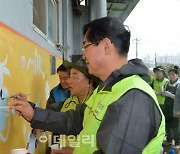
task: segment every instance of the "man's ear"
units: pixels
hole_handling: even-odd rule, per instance
[[[107,38],[104,38],[103,41],[105,50],[105,54],[108,55],[111,53],[111,49],[112,45],[111,41]]]

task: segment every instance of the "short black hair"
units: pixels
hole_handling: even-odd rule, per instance
[[[129,50],[130,40],[130,31],[126,29],[126,25],[125,27],[122,22],[118,19],[113,17],[105,17],[98,19],[94,20],[87,24],[83,26],[83,34],[86,35],[87,40],[93,43],[94,44],[98,45],[98,42],[104,39],[104,38],[108,38],[115,46],[118,50],[120,55],[127,55]]]
[[[174,66],[174,68],[171,68],[168,72],[168,73],[173,72],[178,75],[179,75],[179,67],[178,66]]]
[[[57,69],[57,73],[60,71],[65,72],[69,72],[69,70],[65,67],[64,67],[62,63]]]

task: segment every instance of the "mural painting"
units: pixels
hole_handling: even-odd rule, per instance
[[[26,148],[27,141],[28,139],[28,135],[31,130],[29,123],[22,118],[16,115],[13,111],[9,111],[8,108],[3,108],[14,100],[8,97],[18,92],[22,92],[28,94],[27,99],[32,102],[35,102],[37,106],[44,108],[46,104],[46,101],[49,95],[49,91],[59,82],[57,74],[50,75],[50,52],[45,49],[34,42],[28,38],[22,35],[6,25],[0,22],[0,151],[5,154],[9,154],[11,149],[20,148]],[[62,59],[56,56],[56,66],[58,66],[62,63]],[[40,153],[45,153],[42,149],[41,152],[37,149],[35,153],[40,154]],[[39,146],[45,146],[44,144]]]

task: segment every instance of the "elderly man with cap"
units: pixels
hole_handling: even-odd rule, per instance
[[[70,70],[70,77],[68,80],[69,90],[72,95],[74,95],[70,98],[67,98],[63,104],[63,106],[62,107],[58,106],[54,106],[51,108],[49,109],[53,109],[55,111],[60,111],[64,112],[70,109],[75,109],[77,104],[86,102],[92,93],[99,83],[100,79],[88,73],[88,69],[86,63],[83,59],[79,59],[76,63],[72,63],[65,60],[62,65],[67,69]]]
[[[163,96],[164,89],[166,84],[167,84],[168,80],[166,77],[165,69],[161,66],[158,66],[154,68],[153,71],[155,73],[155,77],[156,77],[152,82],[152,87],[154,90],[157,97],[158,102],[162,110],[163,110],[164,100],[165,102],[165,96]]]
[[[70,70],[70,76],[69,81],[68,79],[70,93],[73,95],[71,98],[66,99],[61,109],[61,112],[65,112],[71,109],[76,110],[76,106],[79,104],[85,103],[89,98],[93,92],[100,80],[96,77],[88,73],[88,69],[86,63],[83,59],[80,59],[75,63],[68,62],[66,59],[63,63],[63,66]],[[74,135],[70,140],[67,139],[71,138],[64,135],[60,135],[60,143],[63,148],[60,150],[51,149],[53,154],[60,153],[70,153],[73,151],[75,142],[76,142],[75,137]]]
[[[96,87],[100,80],[96,77],[88,73],[88,69],[86,64],[84,60],[83,59],[79,59],[76,63],[71,63],[65,60],[63,63],[63,64],[66,68],[70,69],[70,78],[68,82],[69,82],[69,89],[71,93],[73,96],[72,98],[68,98],[64,103],[63,108],[62,106],[61,112],[65,112],[70,109],[75,109],[77,104],[83,103],[87,101]]]

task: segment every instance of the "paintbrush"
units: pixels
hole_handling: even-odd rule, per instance
[[[19,97],[17,96],[11,95],[13,96],[2,98],[0,95],[0,100],[2,100],[10,98],[15,99]],[[24,94],[24,96],[31,95],[29,94]],[[1,92],[0,91],[0,93],[1,93]]]
[[[9,109],[9,106],[1,106],[0,109]]]
[[[15,96],[13,95],[7,98],[14,98],[12,99],[17,98],[19,97],[17,96]],[[24,96],[27,96],[31,94],[29,94],[24,94]]]

